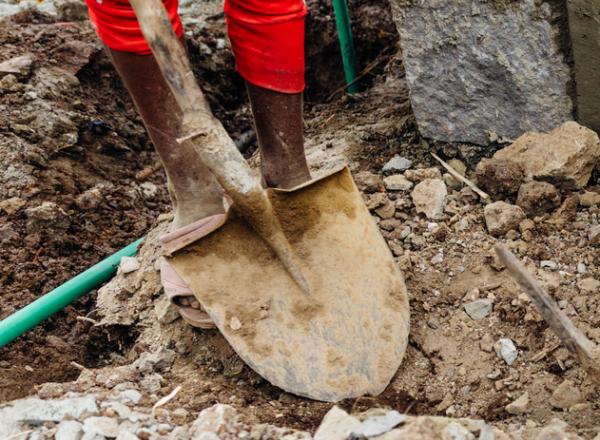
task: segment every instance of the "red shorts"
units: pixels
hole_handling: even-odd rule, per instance
[[[236,68],[243,78],[255,85],[276,91],[287,93],[298,93],[304,89],[304,19],[308,10],[303,0],[225,0],[224,6],[229,37],[236,61]],[[151,52],[142,34],[134,12],[127,0],[85,0],[88,7],[90,18],[104,44],[113,50],[143,54],[150,54]],[[163,0],[176,34],[181,37],[183,33],[181,21],[177,12],[178,0]]]

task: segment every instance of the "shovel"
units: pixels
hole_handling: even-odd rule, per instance
[[[173,31],[161,0],[130,0],[144,35],[183,113],[184,136],[178,141],[190,142],[234,202],[223,225],[205,237],[174,253],[168,260],[184,280],[235,351],[249,366],[271,383],[291,393],[322,401],[337,401],[366,394],[376,395],[384,390],[399,367],[406,348],[409,328],[408,298],[404,281],[385,242],[365,205],[348,169],[344,167],[291,190],[264,189],[220,123],[212,114],[195,80],[183,48]]]

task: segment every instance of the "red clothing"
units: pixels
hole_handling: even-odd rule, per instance
[[[255,85],[276,91],[287,93],[298,93],[304,89],[304,20],[307,10],[303,0],[225,0],[224,8],[226,16],[228,34],[236,60],[236,68],[243,78]],[[134,12],[127,0],[86,0],[90,17],[103,43],[113,50],[129,52],[145,55],[151,52],[142,34]],[[163,0],[176,34],[182,37],[183,29],[177,10],[178,0]]]

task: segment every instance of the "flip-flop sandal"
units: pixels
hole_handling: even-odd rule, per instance
[[[161,280],[165,293],[169,299],[177,308],[182,318],[189,324],[197,328],[206,329],[211,329],[216,327],[209,315],[204,310],[186,306],[181,303],[181,299],[191,297],[195,299],[194,294],[184,281],[167,261],[163,258],[160,269]],[[224,224],[226,218],[226,214],[217,214],[195,222],[165,235],[159,238],[163,249],[166,255],[170,255],[174,252],[183,248],[214,231]],[[230,207],[227,199],[224,203],[226,210]]]

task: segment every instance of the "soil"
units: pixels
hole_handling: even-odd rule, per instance
[[[155,265],[158,253],[154,241],[166,227],[169,204],[162,171],[155,171],[157,159],[131,103],[86,22],[60,23],[37,13],[24,13],[0,25],[0,60],[30,52],[35,60],[31,75],[13,81],[0,78],[0,195],[22,199],[25,204],[12,212],[0,211],[0,317],[6,316],[152,229],[140,258],[144,269],[115,279],[98,295],[90,293],[0,351],[0,402],[36,393],[36,385],[48,382],[67,382],[77,378],[81,368],[114,367],[132,362],[140,353],[164,345],[178,352],[174,365],[163,374],[163,388],[147,398],[153,401],[182,384],[183,390],[166,408],[184,407],[192,414],[217,402],[232,404],[245,419],[314,431],[331,405],[285,394],[246,367],[216,331],[193,331],[180,320],[165,324],[157,322],[155,308],[162,298]],[[584,438],[594,438],[600,410],[598,391],[492,256],[492,245],[502,241],[527,263],[578,326],[596,343],[600,343],[600,302],[596,294],[581,288],[583,278],[600,279],[598,251],[587,239],[590,226],[598,224],[599,208],[582,206],[565,223],[549,222],[548,215],[536,217],[530,234],[516,232],[508,238],[495,239],[486,232],[482,204],[469,189],[450,189],[444,218],[434,224],[416,214],[408,193],[386,192],[382,185],[379,191],[398,208],[393,219],[379,219],[380,228],[405,275],[411,305],[411,331],[405,359],[389,387],[380,396],[346,400],[340,406],[351,412],[385,405],[405,413],[480,418],[514,433],[526,425],[543,425],[556,416],[566,421]],[[350,9],[361,11],[354,21],[360,65],[369,67],[360,95],[345,95],[337,86],[343,84],[333,42],[333,17],[325,2],[311,2],[310,39],[327,41],[320,50],[309,42],[309,86],[306,113],[307,152],[314,172],[348,160],[353,171],[370,171],[380,177],[383,164],[397,153],[413,160],[413,169],[434,165],[429,153],[432,148],[444,157],[461,159],[471,171],[480,159],[494,152],[469,146],[430,143],[420,138],[412,115],[396,33],[385,19],[379,35],[379,19],[389,16],[384,1],[353,1]],[[225,37],[222,17],[212,18],[192,32],[188,41],[191,59],[217,116],[236,140],[251,131],[251,121],[240,78],[234,73],[230,50],[217,42]],[[567,378],[584,394],[582,404],[568,412],[548,404],[553,391]],[[476,297],[493,299],[493,311],[482,321],[474,321],[464,312],[463,304]],[[511,367],[497,357],[490,345],[502,337],[513,339],[520,353]],[[511,415],[504,408],[528,390],[531,410],[524,415]],[[30,210],[50,201],[57,204],[49,221]],[[367,202],[377,196],[363,189]],[[546,259],[556,264],[541,267]]]

